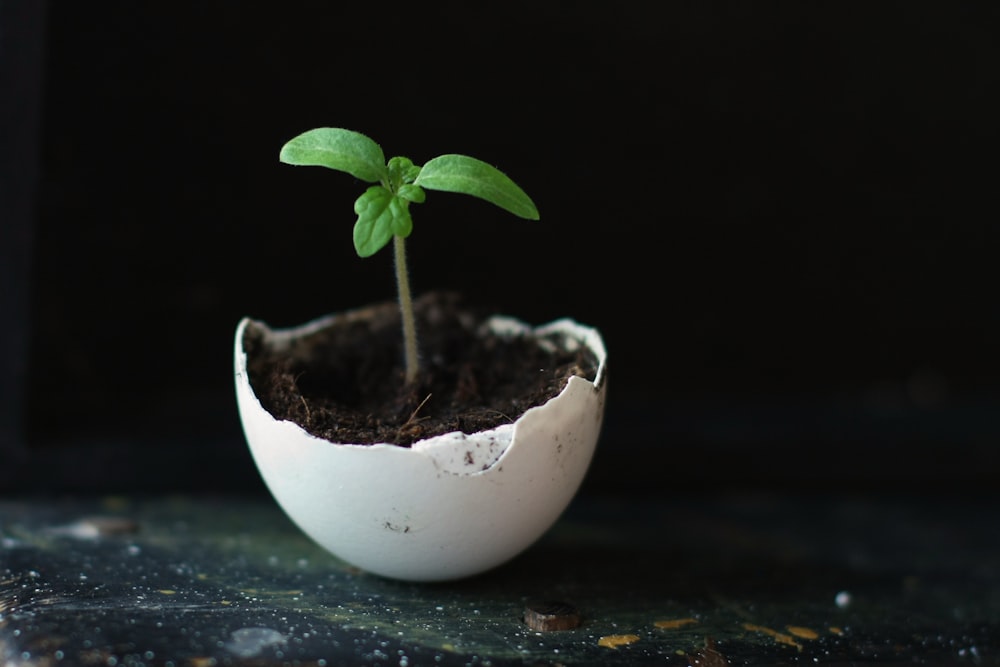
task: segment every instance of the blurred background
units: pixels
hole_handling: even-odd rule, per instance
[[[361,261],[351,246],[352,206],[362,187],[343,173],[283,166],[276,158],[283,142],[313,126],[341,126],[365,132],[392,154],[422,162],[440,153],[463,152],[493,163],[520,183],[540,207],[541,222],[526,222],[469,197],[432,193],[415,211],[409,261],[415,292],[448,287],[535,324],[568,315],[602,330],[610,353],[609,411],[585,492],[662,494],[733,489],[993,491],[1000,478],[1000,330],[997,177],[1000,8],[988,3],[617,2],[596,8],[561,2],[413,3],[149,3],[0,0],[0,391],[0,492],[265,492],[245,446],[236,411],[232,374],[232,335],[245,314],[281,327],[395,295],[390,252]]]

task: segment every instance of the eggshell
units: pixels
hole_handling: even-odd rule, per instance
[[[451,433],[419,441],[408,448],[389,444],[335,444],[311,435],[295,423],[276,419],[262,407],[250,384],[243,342],[247,326],[261,328],[266,343],[281,345],[332,323],[336,314],[290,329],[271,329],[259,321],[244,318],[237,327],[235,342],[235,378],[237,401],[244,432],[256,466],[277,503],[302,531],[339,558],[370,573],[401,580],[436,581],[464,578],[494,568],[524,551],[552,526],[572,500],[584,478],[600,434],[606,396],[606,349],[598,331],[565,318],[534,329],[539,335],[557,331],[595,352],[599,365],[594,382],[572,376],[563,391],[543,405],[530,409],[513,423],[473,434]],[[496,331],[531,331],[531,327],[509,317],[494,317],[489,324]]]

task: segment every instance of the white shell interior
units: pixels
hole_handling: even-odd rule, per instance
[[[261,406],[250,385],[243,342],[245,328],[251,323],[263,330],[269,342],[278,344],[328,325],[334,315],[292,329],[270,330],[263,323],[243,318],[235,336],[235,377],[238,408],[249,447],[262,478],[284,512],[313,540],[346,562],[372,573],[401,580],[436,581],[461,578],[484,572],[518,555],[544,534],[565,510],[585,477],[601,430],[606,393],[606,352],[599,331],[564,318],[535,329],[536,333],[564,332],[570,340],[590,347],[600,362],[594,382],[573,376],[559,396],[524,413],[516,422],[474,434],[451,433],[420,441],[408,448],[387,444],[366,445],[336,444],[312,436],[295,423],[277,420]],[[497,316],[489,324],[500,331],[532,330],[516,320]]]

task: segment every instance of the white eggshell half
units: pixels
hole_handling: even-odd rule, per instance
[[[235,336],[235,377],[237,401],[244,432],[258,470],[276,501],[293,522],[317,543],[346,562],[371,573],[400,580],[433,581],[456,579],[484,572],[516,556],[542,536],[566,509],[584,479],[600,433],[606,395],[606,350],[598,331],[565,318],[534,329],[539,333],[560,332],[594,351],[600,365],[594,382],[573,376],[560,395],[526,412],[512,424],[469,435],[452,433],[420,441],[408,448],[387,444],[365,445],[337,444],[312,436],[295,423],[277,420],[261,406],[250,385],[243,343],[245,329],[251,324],[262,329],[268,342],[289,340],[326,326],[336,315],[291,329],[271,330],[258,320],[242,319]],[[500,331],[532,330],[516,320],[497,316],[489,324]]]

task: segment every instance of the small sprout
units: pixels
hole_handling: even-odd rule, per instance
[[[355,200],[354,210],[358,217],[353,232],[355,250],[360,257],[370,257],[393,240],[398,297],[403,324],[406,376],[406,383],[415,382],[419,372],[415,326],[405,253],[405,239],[411,234],[413,226],[409,205],[424,203],[426,196],[425,189],[465,194],[483,199],[521,218],[539,220],[538,210],[526,193],[505,174],[485,162],[465,155],[449,154],[438,156],[419,166],[406,157],[394,157],[386,161],[380,145],[361,133],[341,128],[316,128],[298,135],[283,146],[279,156],[281,162],[298,166],[321,166],[347,173],[364,182],[375,183]]]

